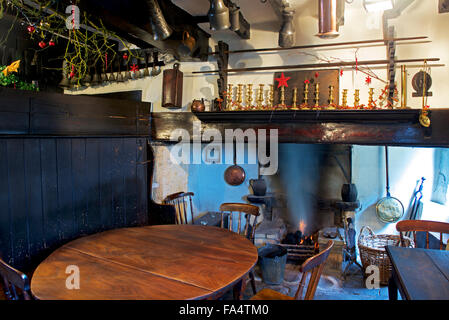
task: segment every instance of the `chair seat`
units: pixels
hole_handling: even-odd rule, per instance
[[[260,291],[249,300],[294,300],[294,298],[283,294],[278,292],[267,288]]]

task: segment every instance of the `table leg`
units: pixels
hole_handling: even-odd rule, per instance
[[[248,275],[246,275],[234,286],[233,290],[234,300],[243,300],[243,294],[246,288],[246,286]]]
[[[394,268],[393,267],[391,274],[391,276],[388,283],[388,286],[389,300],[395,301],[398,300],[398,290],[396,282],[396,276]]]

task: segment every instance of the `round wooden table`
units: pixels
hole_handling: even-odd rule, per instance
[[[118,299],[122,300],[135,299],[143,300],[164,299],[200,299],[213,297],[239,283],[255,265],[258,257],[257,248],[247,239],[237,234],[224,229],[208,226],[180,225],[160,225],[143,227],[118,229],[80,238],[65,245],[54,252],[38,266],[31,280],[31,290],[36,299],[49,300],[103,300]],[[80,289],[67,289],[66,279],[74,273],[67,266],[77,266],[79,269]]]

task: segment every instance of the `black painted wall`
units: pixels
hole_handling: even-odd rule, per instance
[[[0,121],[0,257],[13,266],[25,271],[34,269],[48,254],[67,242],[82,236],[116,228],[145,225],[149,223],[149,206],[156,212],[158,207],[148,197],[147,185],[152,173],[152,152],[147,140],[149,129],[149,104],[114,99],[68,96],[57,94],[30,93],[2,89],[0,93],[0,117],[9,121]]]

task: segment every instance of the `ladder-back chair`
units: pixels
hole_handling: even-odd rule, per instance
[[[0,276],[2,279],[2,285],[6,299],[11,300],[31,300],[30,282],[27,276],[23,273],[15,269],[0,259]]]
[[[306,260],[300,267],[300,272],[302,272],[302,276],[297,290],[294,297],[288,296],[268,288],[262,290],[250,299],[253,300],[313,300],[325,263],[329,255],[334,243],[331,239],[328,243],[326,248],[318,254]],[[310,278],[305,295],[303,296],[306,280],[310,273]]]
[[[222,228],[226,227],[224,222],[227,222],[227,229],[234,232],[244,236],[250,240],[254,243],[254,239],[257,222],[257,218],[260,216],[259,207],[253,205],[241,203],[224,203],[220,206],[219,210],[221,215],[221,226]],[[253,221],[250,220],[254,217]],[[228,219],[227,221],[224,219]]]
[[[176,211],[176,224],[194,224],[194,219],[193,206],[192,199],[195,193],[189,192],[179,192],[166,196],[162,204],[169,204],[174,206]],[[187,218],[190,214],[190,220]]]
[[[253,205],[241,203],[222,203],[219,210],[221,215],[221,228],[225,228],[225,222],[227,222],[227,229],[231,231],[235,232],[245,237],[254,243],[255,232],[257,225],[257,218],[260,216],[259,207]],[[255,277],[252,269],[249,274],[250,283],[254,294],[256,293]],[[233,296],[237,299],[240,299],[243,293],[235,291]],[[242,216],[243,220],[244,224],[242,222]],[[251,222],[251,217],[253,219]],[[237,228],[235,226],[237,223]]]
[[[449,234],[449,223],[421,220],[404,220],[396,223],[396,228],[400,233],[401,245],[404,246],[404,237],[403,233],[413,234],[413,238],[416,246],[418,242],[417,241],[417,232],[426,232],[426,239],[425,248],[429,250],[429,233],[440,233],[439,242],[439,249],[442,250],[446,249],[446,246],[443,241],[443,234]]]

